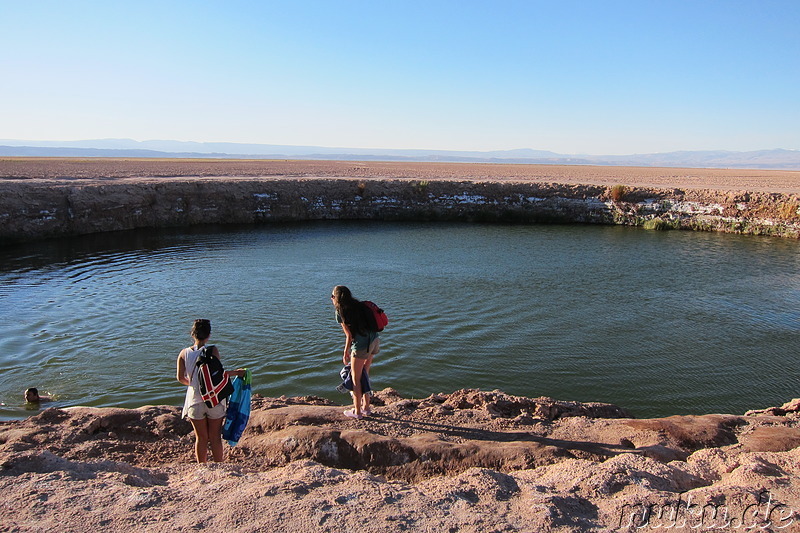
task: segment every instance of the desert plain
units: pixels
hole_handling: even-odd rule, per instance
[[[636,187],[696,189],[782,193],[800,193],[800,171],[684,168],[501,164],[477,163],[455,163],[354,161],[186,159],[16,158],[0,158],[0,180],[17,179],[59,180],[126,179],[165,177],[331,177],[428,180],[437,179],[509,181],[533,181],[545,183],[598,185],[612,186],[618,184]]]

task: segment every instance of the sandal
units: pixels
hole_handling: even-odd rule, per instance
[[[362,415],[358,414],[354,409],[349,409],[351,410],[345,410],[343,414],[347,417],[357,419],[361,419]]]
[[[362,415],[363,417],[367,417],[371,416],[372,412],[370,409],[366,409],[362,411]]]

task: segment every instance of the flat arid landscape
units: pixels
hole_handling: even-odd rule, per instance
[[[439,179],[462,180],[528,181],[547,183],[601,185],[610,186],[619,184],[633,187],[697,189],[786,193],[800,193],[800,171],[703,169],[632,167],[539,165],[467,163],[443,163],[324,161],[187,159],[164,160],[160,159],[84,159],[62,158],[0,158],[0,179],[90,180],[94,179],[172,177],[335,177],[408,179],[425,180]]]
[[[45,409],[26,420],[0,422],[0,488],[2,492],[0,531],[185,531],[210,530],[243,531],[520,531],[533,532],[676,531],[800,531],[800,399],[787,398],[782,406],[752,406],[752,412],[635,419],[620,405],[572,402],[569,398],[525,398],[494,391],[474,391],[467,382],[459,391],[431,391],[427,398],[409,398],[390,388],[376,393],[374,416],[357,421],[342,416],[343,407],[321,398],[254,398],[251,422],[237,447],[226,446],[227,462],[200,466],[193,463],[191,426],[174,406],[144,406],[138,409],[92,408]],[[14,195],[22,183],[41,183],[42,190],[118,183],[147,184],[161,180],[212,181],[228,185],[244,178],[294,179],[345,178],[376,180],[511,182],[682,190],[736,197],[746,192],[762,195],[800,195],[800,172],[696,169],[528,165],[313,161],[0,158],[0,189],[8,204],[28,201]],[[134,186],[124,198],[136,197]]]

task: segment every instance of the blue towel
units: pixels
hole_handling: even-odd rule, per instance
[[[340,372],[340,376],[343,382],[340,386],[349,391],[353,391],[353,382],[350,365],[345,365]],[[370,379],[366,371],[362,371],[361,378],[361,383],[362,393],[364,393],[372,391]]]
[[[244,431],[249,419],[251,408],[251,372],[247,368],[244,378],[236,377],[231,381],[234,387],[234,391],[229,398],[228,407],[226,413],[226,419],[222,431],[223,438],[228,441],[230,446],[236,446]]]

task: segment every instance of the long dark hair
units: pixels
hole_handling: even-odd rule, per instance
[[[355,299],[348,287],[342,285],[338,285],[333,288],[334,304],[335,308],[342,320],[352,332],[362,335],[366,335],[369,330],[369,325],[362,306],[359,300]]]

